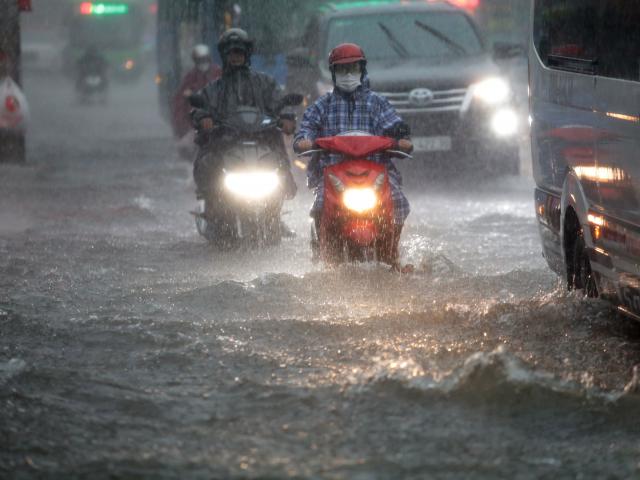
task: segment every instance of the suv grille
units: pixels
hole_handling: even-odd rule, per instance
[[[420,113],[461,111],[467,94],[467,89],[459,89],[432,91],[424,89],[417,89],[407,92],[385,93],[379,93],[388,99],[391,105],[395,107],[398,113]],[[430,93],[427,98],[424,97]]]

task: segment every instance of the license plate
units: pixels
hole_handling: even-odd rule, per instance
[[[447,136],[433,136],[431,137],[415,137],[412,139],[415,151],[420,152],[425,152],[448,151],[452,149],[452,142],[451,137]]]

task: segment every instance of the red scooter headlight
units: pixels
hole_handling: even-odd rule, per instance
[[[373,188],[347,188],[343,195],[343,203],[348,209],[358,213],[362,213],[374,209],[378,203],[378,196]]]

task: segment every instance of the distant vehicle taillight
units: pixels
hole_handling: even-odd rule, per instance
[[[481,0],[450,0],[451,3],[461,8],[463,8],[469,10],[474,10],[479,7],[480,1]]]
[[[15,96],[9,95],[5,98],[5,108],[8,112],[12,113],[16,113],[19,109],[19,106],[20,108],[19,102]]]

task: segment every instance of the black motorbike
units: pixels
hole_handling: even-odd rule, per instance
[[[279,118],[287,118],[287,114],[280,113],[285,107],[299,105],[303,99],[302,95],[291,94],[284,97],[278,108],[278,118],[271,117],[256,107],[240,107],[226,118],[216,118],[214,130],[208,134],[205,141],[200,140],[201,145],[199,155],[207,156],[206,161],[211,167],[211,179],[206,198],[201,198],[199,210],[195,213],[197,231],[211,243],[221,248],[232,248],[244,245],[259,247],[279,244],[282,236],[281,213],[289,171],[285,163],[286,155],[279,125]],[[190,98],[191,105],[196,108],[205,109],[204,100],[196,94]]]
[[[80,103],[89,103],[94,99],[99,101],[104,104],[107,100],[108,89],[107,88],[107,80],[105,75],[100,73],[87,73],[80,76],[77,80],[76,92]]]
[[[97,100],[104,104],[107,100],[109,86],[108,75],[108,63],[101,53],[94,47],[90,47],[78,61],[76,65],[76,72],[75,85],[77,98],[80,103],[89,103],[94,100]]]

